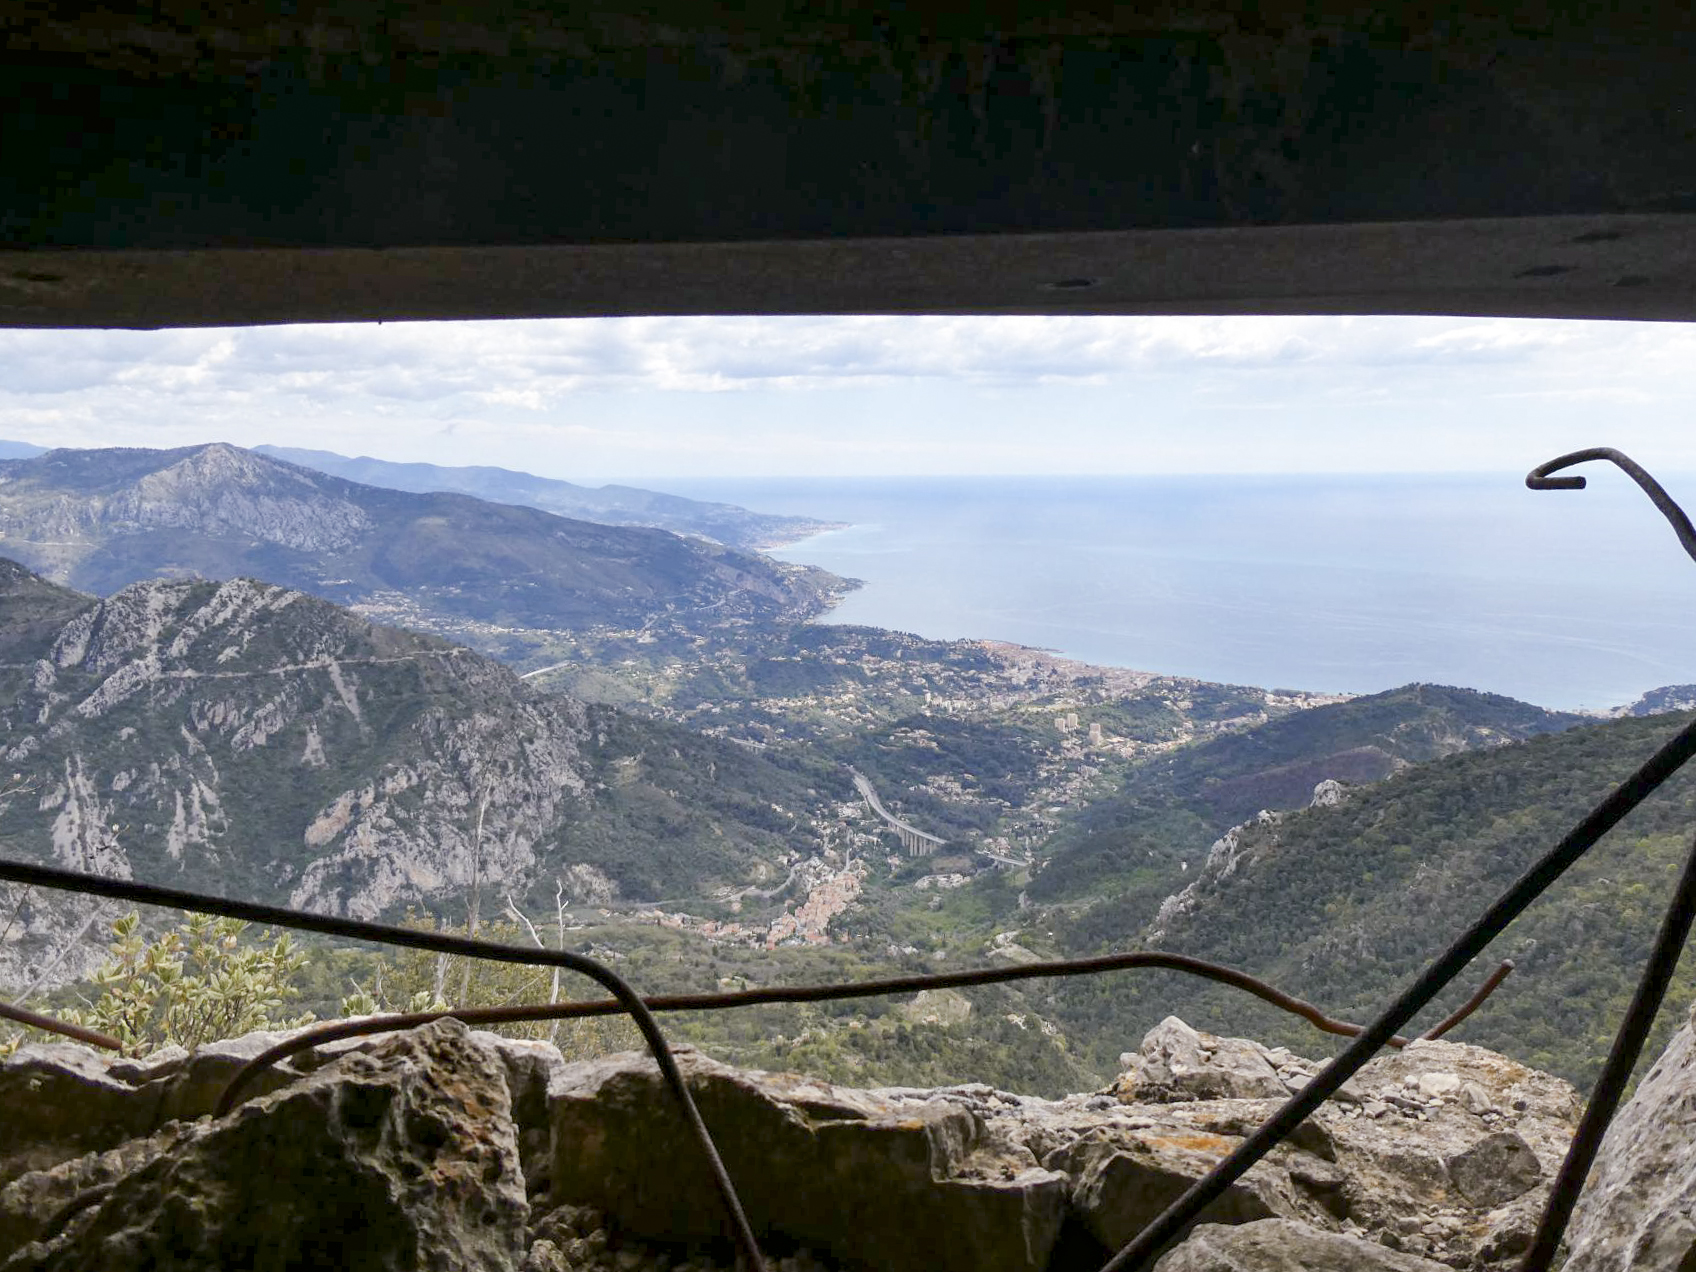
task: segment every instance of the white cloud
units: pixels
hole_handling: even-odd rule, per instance
[[[1274,470],[1298,465],[1343,470],[1406,467],[1410,455],[1434,467],[1510,466],[1581,434],[1575,446],[1632,437],[1696,468],[1696,440],[1685,441],[1684,407],[1696,392],[1696,327],[1673,325],[1422,318],[732,317],[320,326],[171,332],[0,331],[0,437],[50,444],[178,445],[217,437],[249,445],[265,441],[453,463],[494,462],[570,476],[757,472]]]

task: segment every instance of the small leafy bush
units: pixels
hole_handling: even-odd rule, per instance
[[[190,1049],[208,1042],[261,1029],[289,1029],[312,1021],[312,1015],[289,1016],[285,1007],[299,993],[295,978],[308,959],[286,933],[245,943],[242,937],[248,925],[235,920],[196,915],[149,942],[141,931],[139,915],[133,911],[113,923],[112,958],[89,979],[99,996],[75,1018],[120,1040],[127,1054],[143,1054],[173,1043]]]

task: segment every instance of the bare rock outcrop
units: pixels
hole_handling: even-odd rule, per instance
[[[1399,1253],[1353,1236],[1321,1231],[1287,1220],[1269,1219],[1235,1226],[1201,1225],[1183,1244],[1163,1257],[1155,1266],[1155,1272],[1437,1272],[1447,1266],[1421,1257]]]
[[[1267,1058],[1266,1049],[1243,1039],[1223,1038],[1199,1032],[1176,1017],[1168,1017],[1146,1035],[1140,1053],[1129,1053],[1120,1060],[1125,1070],[1116,1086],[1121,1096],[1149,1102],[1176,1100],[1232,1098],[1287,1098],[1291,1093]]]
[[[1696,1018],[1686,1021],[1611,1125],[1568,1228],[1566,1272],[1630,1272],[1696,1267]]]
[[[350,1054],[282,1090],[252,1100],[221,1121],[173,1122],[154,1137],[14,1180],[0,1197],[0,1212],[14,1238],[27,1237],[3,1265],[5,1272],[126,1268],[333,1267],[492,1272],[517,1269],[525,1254],[524,1231],[528,1213],[504,1068],[498,1055],[456,1022],[442,1021]]]
[[[649,1056],[631,1052],[568,1065],[548,1044],[506,1040],[445,1021],[415,1031],[331,1044],[272,1069],[229,1117],[209,1115],[228,1076],[277,1037],[266,1034],[135,1060],[113,1060],[59,1043],[26,1047],[0,1065],[0,1272],[138,1264],[186,1269],[246,1266],[262,1241],[277,1267],[477,1268],[493,1272],[711,1272],[732,1262],[719,1203],[693,1141]],[[853,1090],[793,1074],[740,1071],[680,1046],[679,1063],[777,1272],[1090,1271],[1252,1132],[1319,1067],[1280,1048],[1207,1035],[1171,1018],[1155,1028],[1110,1089],[1050,1101],[977,1086]],[[1161,1263],[1162,1272],[1357,1268],[1413,1272],[1439,1265],[1476,1272],[1504,1272],[1523,1253],[1576,1120],[1577,1100],[1568,1084],[1482,1049],[1438,1041],[1379,1057],[1216,1202],[1196,1232]],[[1643,1233],[1677,1236],[1690,1173],[1677,1174],[1682,1116],[1665,1114],[1696,1054],[1687,1031],[1651,1077],[1621,1132],[1591,1240],[1647,1250]],[[1573,1264],[1587,1268],[1669,1267],[1658,1245],[1640,1261]]]
[[[802,1245],[828,1248],[844,1266],[871,1269],[914,1267],[1032,1272],[1045,1267],[1066,1210],[1067,1176],[1042,1167],[1024,1144],[991,1135],[968,1101],[844,1089],[794,1075],[744,1073],[687,1050],[678,1059],[756,1230]],[[723,1229],[720,1202],[655,1064],[645,1056],[626,1054],[565,1070],[550,1093],[555,1160],[554,1199],[592,1205],[641,1238],[702,1243],[719,1237]]]

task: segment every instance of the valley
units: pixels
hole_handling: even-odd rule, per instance
[[[1357,697],[1227,685],[1084,664],[1022,646],[814,623],[852,581],[657,529],[600,526],[454,494],[381,491],[228,446],[172,452],[58,452],[0,462],[0,550],[23,560],[0,571],[0,853],[334,912],[453,926],[532,923],[544,936],[609,960],[651,992],[832,979],[1148,947],[1237,965],[1342,1016],[1366,1016],[1486,897],[1675,726],[1689,687],[1668,686],[1613,720],[1545,710],[1495,694],[1425,684]],[[679,1033],[727,1060],[865,1083],[980,1081],[1055,1092],[1099,1084],[1146,1028],[1175,1009],[1200,1026],[1324,1049],[1309,1032],[1223,991],[1147,974],[680,1019]],[[1573,880],[1509,934],[1521,970],[1461,1034],[1582,1082],[1593,1074],[1633,966],[1648,941],[1696,784],[1681,782],[1637,814]],[[66,1003],[101,956],[110,913],[14,890],[0,896],[0,983]],[[310,1009],[331,1016],[354,989],[374,1006],[402,1007],[430,983],[370,952],[320,948],[310,975]],[[869,808],[857,779],[926,840],[921,856]],[[544,988],[466,975],[467,991],[506,998]]]

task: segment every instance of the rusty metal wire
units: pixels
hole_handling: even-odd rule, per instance
[[[1531,1246],[1521,1266],[1523,1272],[1545,1272],[1552,1266],[1572,1213],[1661,1006],[1696,917],[1696,844],[1694,840],[1672,899],[1669,904],[1637,986],[1553,1186]],[[1687,554],[1696,560],[1696,530],[1683,510],[1642,467],[1614,448],[1592,448],[1567,454],[1536,468],[1526,479],[1531,489],[1584,489],[1584,477],[1553,478],[1550,474],[1580,462],[1603,460],[1613,463],[1632,477],[1671,524]]]
[[[1362,1027],[1326,1016],[1320,1009],[1239,970],[1183,955],[1146,951],[1003,967],[914,975],[849,983],[774,987],[717,993],[652,996],[643,999],[652,1011],[719,1010],[762,1005],[831,1001],[946,988],[957,988],[1136,969],[1159,969],[1183,972],[1237,988],[1305,1020],[1323,1032],[1352,1038]],[[501,1024],[592,1017],[623,1013],[622,1005],[613,1000],[477,1008],[451,1008],[442,1011],[385,1015],[330,1023],[304,1031],[269,1048],[243,1065],[231,1078],[215,1109],[221,1117],[236,1105],[242,1091],[264,1070],[292,1055],[333,1041],[415,1027],[450,1016],[468,1024]],[[1475,1011],[1513,969],[1512,961],[1501,964],[1471,999],[1422,1038],[1439,1037]],[[1404,1047],[1409,1039],[1398,1036],[1389,1040],[1390,1046]]]
[[[765,1262],[733,1184],[652,1012],[626,981],[597,961],[574,952],[505,945],[444,934],[321,915],[25,863],[0,860],[0,880],[89,894],[134,903],[156,905],[346,938],[519,964],[556,966],[590,977],[607,990],[633,1018],[706,1159],[731,1226],[732,1236],[750,1272],[765,1272]]]
[[[0,1003],[0,1017],[36,1029],[59,1034],[90,1045],[116,1051],[122,1051],[122,1042],[105,1033],[5,1003]]]
[[[1440,1039],[1476,1011],[1515,968],[1514,960],[1503,960],[1468,1001],[1455,1010],[1452,1014],[1421,1036],[1421,1041],[1432,1041]],[[1401,1045],[1392,1037],[1389,1045],[1396,1046]]]

